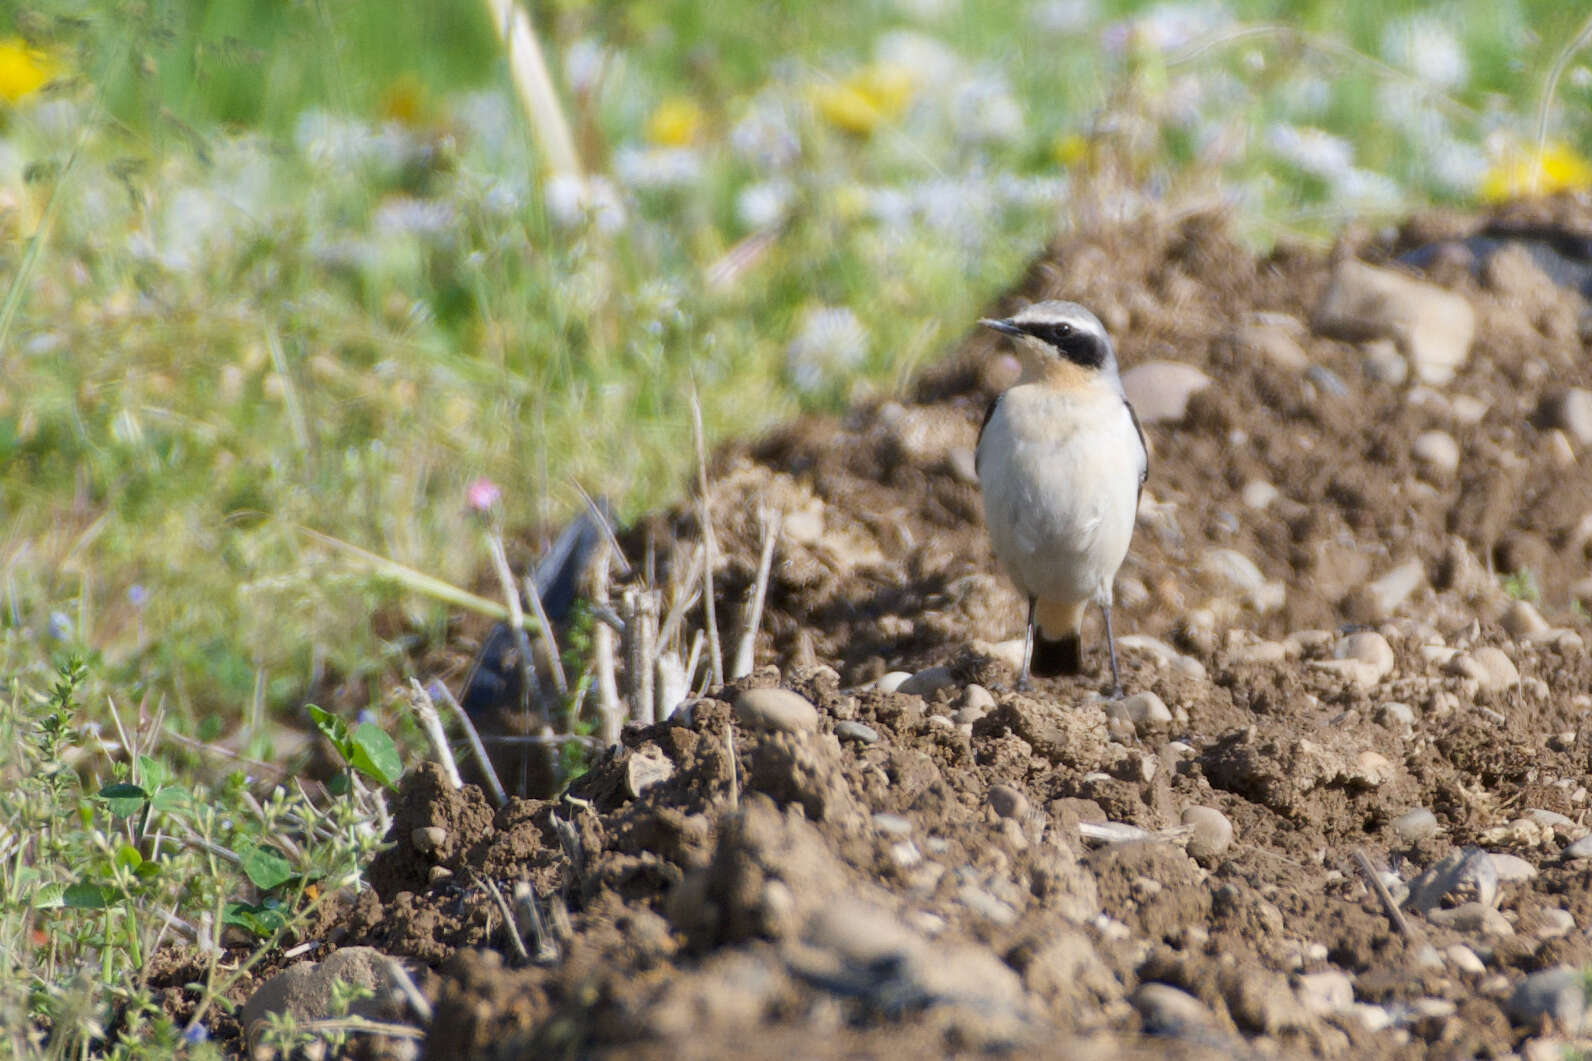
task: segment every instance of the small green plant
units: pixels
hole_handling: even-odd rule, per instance
[[[1541,598],[1540,590],[1534,573],[1527,567],[1503,577],[1502,586],[1506,594],[1514,600],[1538,603]]]
[[[390,789],[395,788],[402,773],[402,763],[395,744],[389,735],[373,722],[359,722],[351,732],[343,720],[314,705],[309,705],[309,713],[317,728],[331,743],[347,767],[374,782]]]

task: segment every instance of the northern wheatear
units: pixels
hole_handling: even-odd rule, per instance
[[[1039,677],[1078,673],[1081,665],[1081,628],[1086,604],[1098,603],[1103,615],[1115,697],[1122,695],[1111,623],[1113,580],[1127,553],[1149,460],[1142,431],[1123,391],[1111,342],[1101,322],[1081,304],[1043,300],[1004,320],[980,320],[984,325],[1014,337],[1022,371],[1020,380],[992,402],[980,431],[975,460],[991,542],[1002,567],[1028,601],[1028,617],[1019,689],[1028,687],[1030,670]]]

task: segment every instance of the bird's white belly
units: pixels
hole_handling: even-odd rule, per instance
[[[1142,445],[1125,405],[1117,394],[1056,395],[1020,386],[1006,393],[987,427],[980,449],[979,469],[986,519],[994,551],[1002,566],[1023,594],[1063,602],[1110,601],[1112,581],[1127,552],[1134,525],[1142,459]]]

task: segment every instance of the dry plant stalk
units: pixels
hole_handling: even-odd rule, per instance
[[[722,650],[718,631],[713,576],[717,553],[711,515],[711,495],[709,485],[704,435],[699,397],[693,386],[691,405],[694,439],[697,457],[699,490],[699,511],[705,551],[704,576],[704,605],[709,651],[714,685],[723,686],[725,679]]]
[[[625,656],[631,718],[641,724],[650,725],[655,721],[654,684],[654,671],[659,603],[657,592],[650,589],[626,588],[622,600],[623,617],[625,624]]]
[[[507,802],[507,797],[496,772],[485,749],[483,741],[468,714],[449,690],[439,682],[443,696],[463,728],[474,756],[483,773],[496,806],[503,807]],[[414,679],[410,679],[416,695],[424,697],[430,702],[429,693]]]
[[[568,696],[569,688],[555,636],[533,577],[526,577],[522,581],[526,598],[531,605],[533,613],[538,622],[539,632],[549,656],[551,670],[556,690],[561,698]]]
[[[758,513],[762,539],[758,571],[753,589],[746,606],[743,632],[738,644],[730,676],[733,680],[750,674],[754,664],[756,637],[763,611],[774,552],[782,524],[782,515],[764,510]]]
[[[624,720],[618,689],[615,667],[616,633],[606,622],[598,621],[593,632],[593,664],[598,695],[599,736],[605,746],[618,743]],[[598,607],[605,610],[610,607],[610,589],[612,546],[604,544],[597,561],[593,598]]]
[[[517,931],[530,934],[535,947],[534,962],[539,965],[555,964],[561,959],[559,947],[544,923],[533,888],[528,882],[521,880],[514,885],[513,896]]]
[[[519,921],[495,881],[487,877],[478,879],[487,889],[505,922],[513,948],[522,963],[530,962],[530,955],[526,947]]]
[[[503,45],[518,98],[540,147],[549,173],[556,176],[580,177],[580,166],[569,124],[554,89],[538,40],[528,16],[513,0],[485,0],[490,20]]]
[[[416,679],[411,678],[412,692],[411,705],[422,727],[432,744],[438,760],[451,787],[456,790],[462,788],[462,780],[439,716],[430,697]]]

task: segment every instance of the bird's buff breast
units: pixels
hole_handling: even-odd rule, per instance
[[[1035,386],[1017,386],[1003,395],[981,441],[979,468],[987,524],[996,556],[1022,592],[1043,598],[1078,602],[1110,599],[1110,585],[1126,554],[1136,513],[1141,451],[1136,429],[1120,396],[1102,387],[1068,393]]]

